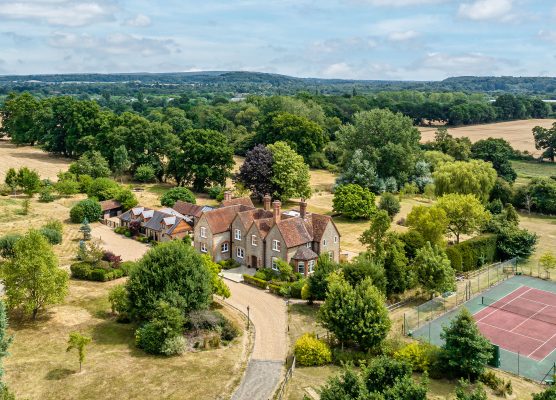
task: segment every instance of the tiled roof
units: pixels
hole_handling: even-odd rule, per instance
[[[249,208],[243,205],[233,205],[212,210],[204,213],[208,224],[212,233],[216,234],[224,232],[228,230],[233,220],[236,216],[238,212],[247,211]]]
[[[264,239],[267,235],[273,225],[273,218],[267,218],[263,219],[255,220],[254,223],[257,227],[259,230],[262,239]]]
[[[280,221],[277,225],[280,232],[285,241],[287,247],[289,248],[298,246],[306,243],[312,241],[313,236],[309,230],[305,221],[300,218],[289,218]]]
[[[310,220],[312,226],[312,230],[314,241],[321,241],[322,237],[327,226],[329,222],[333,222],[331,217],[326,215],[316,214],[310,214],[308,219]]]
[[[263,209],[253,209],[237,213],[238,218],[240,219],[243,225],[248,230],[253,222],[253,221],[263,219],[272,218],[273,214],[271,211],[267,211]]]
[[[292,259],[302,261],[307,261],[316,259],[318,256],[313,250],[307,247],[303,246],[301,246],[292,257]]]
[[[222,201],[221,206],[222,207],[227,207],[237,205],[241,205],[246,206],[254,209],[254,205],[250,197],[243,197],[241,198],[236,198]]]
[[[118,209],[122,207],[121,203],[113,199],[109,199],[111,200],[100,201],[101,209],[103,212],[115,209]]]
[[[190,203],[179,200],[178,199],[172,208],[178,212],[183,215],[189,215],[193,216],[197,218],[200,218],[203,212],[204,207]]]

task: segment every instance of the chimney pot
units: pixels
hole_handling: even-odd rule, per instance
[[[271,205],[271,197],[269,194],[265,194],[265,195],[263,198],[263,207],[265,211],[270,211]]]
[[[307,208],[307,204],[305,200],[306,199],[301,199],[300,204],[299,202],[300,212],[300,217],[305,220]]]
[[[281,219],[281,202],[278,200],[277,200],[273,202],[274,211],[273,215],[274,223],[279,223]]]

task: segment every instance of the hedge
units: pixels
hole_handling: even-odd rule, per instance
[[[112,280],[127,276],[128,272],[124,269],[120,268],[114,269],[95,268],[90,264],[86,262],[78,262],[70,265],[71,274],[73,278],[86,280],[93,281],[103,282]]]
[[[455,245],[449,246],[446,250],[447,255],[451,262],[452,268],[457,272],[463,272],[475,270],[486,264],[490,264],[495,260],[497,245],[497,235],[493,234],[484,234]]]
[[[245,283],[258,287],[262,289],[266,289],[268,284],[268,282],[251,276],[247,274],[243,274],[243,278]]]

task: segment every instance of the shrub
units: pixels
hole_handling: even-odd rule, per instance
[[[125,261],[120,264],[120,270],[122,271],[123,275],[124,276],[128,276],[135,267],[136,266],[136,262],[132,261]]]
[[[451,262],[452,268],[458,272],[475,270],[485,264],[493,262],[496,256],[497,246],[497,235],[493,234],[484,234],[455,245],[450,246],[446,249],[446,253]]]
[[[226,341],[230,341],[239,336],[240,332],[239,328],[230,321],[226,319],[224,319],[224,320],[221,324],[221,336],[222,340]]]
[[[270,268],[262,268],[258,270],[257,270],[254,276],[255,277],[262,280],[269,281],[273,279],[277,276],[275,272]]]
[[[485,384],[485,385],[493,390],[497,390],[500,386],[504,384],[504,381],[495,374],[494,372],[490,371],[486,371],[479,377],[479,381]]]
[[[268,282],[264,280],[256,278],[246,274],[244,274],[243,277],[245,283],[258,287],[262,289],[267,289]]]
[[[90,279],[91,267],[90,263],[84,262],[79,262],[72,264],[70,267],[71,275],[73,278],[80,279],[86,279],[86,280]]]
[[[90,280],[102,282],[108,280],[107,273],[107,271],[103,269],[99,268],[96,268],[90,271]]]
[[[129,321],[129,313],[130,305],[125,285],[117,285],[110,289],[108,299],[111,305],[112,313],[117,313],[118,315],[117,321],[121,322],[125,322]]]
[[[302,279],[289,284],[290,290],[290,296],[291,298],[302,299],[302,290],[305,285],[306,281]]]
[[[176,187],[169,190],[163,194],[160,200],[161,205],[168,207],[172,207],[178,199],[179,200],[191,203],[196,205],[196,200],[194,194],[188,189],[184,187]]]
[[[137,346],[143,349],[148,353],[155,354],[162,354],[162,349],[167,339],[182,335],[183,328],[185,321],[182,311],[175,307],[170,306],[169,304],[163,301],[159,301],[153,313],[153,319],[145,324],[136,331],[136,342]]]
[[[352,349],[343,349],[334,347],[332,350],[332,361],[334,365],[342,366],[348,364],[352,364],[355,366],[366,365],[374,357],[368,352],[359,351]]]
[[[211,199],[215,199],[219,201],[223,199],[226,188],[222,186],[214,186],[208,189],[208,195]]]
[[[14,247],[16,243],[22,236],[18,234],[9,234],[4,236],[0,237],[0,257],[5,258],[10,258],[14,257],[15,253],[14,251]]]
[[[143,165],[138,166],[136,170],[134,175],[134,179],[139,182],[146,183],[153,182],[155,179],[155,172],[154,168],[150,165],[143,164]]]
[[[55,198],[50,187],[48,187],[42,189],[39,194],[39,201],[45,203],[49,203],[54,201],[56,199]]]
[[[306,333],[296,341],[294,351],[297,363],[303,366],[318,366],[327,364],[332,361],[332,355],[329,346],[324,342],[316,338],[314,334]]]
[[[60,231],[46,227],[44,227],[40,229],[40,233],[47,239],[50,244],[55,245],[60,244],[62,241],[62,235]]]
[[[152,354],[160,354],[163,346],[166,339],[164,332],[160,330],[158,324],[154,322],[148,322],[135,331],[135,340],[137,347],[141,348],[146,352]]]
[[[90,222],[98,221],[101,217],[101,207],[99,203],[93,199],[86,199],[81,201],[72,207],[70,211],[70,216],[71,222],[76,223],[80,223],[86,218]]]
[[[182,335],[166,338],[161,348],[161,353],[167,356],[177,355],[181,355],[186,351],[187,343],[185,339]]]
[[[114,232],[118,234],[124,234],[126,232],[127,228],[122,226],[121,226],[114,228]]]
[[[412,366],[413,371],[420,372],[429,371],[431,365],[434,365],[440,354],[440,349],[437,347],[427,343],[414,342],[407,345],[394,353],[394,358],[407,362]]]
[[[188,327],[196,331],[205,330],[216,330],[222,323],[222,319],[224,318],[221,314],[208,310],[197,310],[189,313],[187,320]]]
[[[230,259],[220,261],[218,264],[225,270],[236,268],[241,266],[241,264],[234,259],[232,258],[228,258]]]
[[[351,219],[356,219],[361,218],[368,219],[376,212],[375,195],[368,189],[355,184],[348,184],[336,187],[333,200],[333,210]]]
[[[398,198],[394,194],[386,192],[388,193],[382,193],[378,208],[387,212],[391,219],[399,212],[401,207]]]

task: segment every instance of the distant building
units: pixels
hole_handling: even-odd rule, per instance
[[[181,239],[193,231],[193,220],[185,216],[170,208],[166,208],[159,210],[155,210],[139,206],[119,215],[120,225],[129,228],[132,222],[138,222],[140,226],[140,233],[145,236],[153,240],[161,242],[177,239]]]

